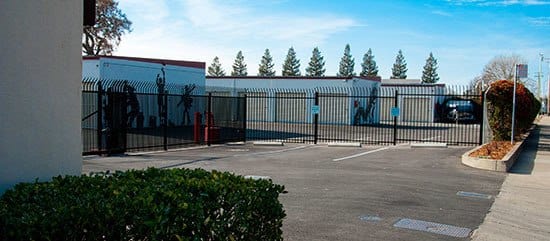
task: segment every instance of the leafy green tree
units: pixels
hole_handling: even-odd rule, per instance
[[[426,60],[426,63],[423,69],[422,82],[423,83],[434,83],[438,82],[440,78],[439,77],[437,73],[437,70],[438,66],[437,61],[434,57],[432,53],[430,52],[429,56]]]
[[[362,72],[361,70],[360,75],[361,76],[375,77],[378,76],[378,67],[375,60],[374,61],[374,56],[372,53],[372,49],[371,51],[370,47],[363,57],[363,63],[361,64],[362,68]]]
[[[97,0],[96,5],[96,24],[93,26],[86,26],[83,28],[82,47],[83,53],[87,55],[97,55],[101,54],[106,55],[111,55],[114,50],[120,43],[122,35],[133,30],[131,28],[132,23],[118,7],[118,2],[114,0]]]
[[[306,69],[306,76],[320,77],[324,76],[325,70],[324,66],[325,64],[324,59],[319,50],[318,47],[315,47],[312,52],[312,56],[310,59],[309,65]]]
[[[345,77],[351,77],[355,75],[354,70],[354,59],[352,56],[350,52],[350,45],[346,44],[343,57],[341,59],[339,67],[339,71],[336,76]]]
[[[237,54],[234,64],[232,65],[233,69],[232,73],[231,71],[231,76],[247,76],[247,66],[245,62],[244,61],[244,57],[241,50]]]
[[[208,68],[208,75],[211,76],[217,76],[217,77],[221,76],[225,76],[225,72],[222,67],[219,61],[219,58],[216,56],[213,60],[211,64]]]
[[[258,76],[275,76],[275,70],[273,69],[274,67],[273,60],[271,55],[269,49],[265,49],[264,55],[262,57],[260,65],[259,64]]]
[[[401,50],[399,50],[392,68],[392,76],[389,78],[394,79],[406,79],[407,77],[406,73],[407,71],[407,65]]]
[[[294,50],[292,46],[288,51],[287,55],[282,68],[282,76],[300,76],[301,74],[299,69],[300,67],[300,63],[299,59],[297,59],[295,50]]]

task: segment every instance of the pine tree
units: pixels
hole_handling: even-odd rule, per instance
[[[234,64],[232,65],[233,69],[232,73],[231,71],[231,76],[247,76],[247,66],[245,62],[244,61],[244,57],[241,50],[237,54]]]
[[[325,64],[324,59],[319,50],[318,47],[315,47],[312,52],[312,56],[310,59],[309,65],[306,69],[306,76],[320,77],[324,76],[325,70],[324,66]]]
[[[211,76],[225,76],[225,72],[221,66],[220,61],[219,63],[219,58],[216,56],[213,60],[211,64],[208,68],[208,75]]]
[[[285,61],[282,68],[282,75],[285,76],[300,76],[301,74],[299,69],[300,67],[300,61],[297,59],[296,54],[292,46],[288,51]]]
[[[351,77],[355,75],[354,70],[354,59],[352,56],[350,52],[350,45],[346,44],[343,57],[341,59],[339,67],[339,71],[336,76],[345,77]]]
[[[424,67],[422,78],[422,83],[435,83],[439,81],[439,77],[437,73],[437,67],[438,69],[437,62],[437,58],[436,60],[431,52],[430,52],[429,56],[426,60],[426,63]]]
[[[258,76],[275,76],[275,70],[273,69],[274,65],[273,62],[272,57],[270,54],[270,53],[269,49],[265,49],[264,55],[262,57],[260,65],[259,64]]]
[[[361,76],[375,77],[378,76],[378,68],[374,59],[374,55],[372,53],[372,49],[371,51],[370,47],[363,57],[363,63],[361,64],[362,68],[360,75]]]
[[[406,73],[407,71],[406,65],[407,65],[401,50],[399,50],[392,68],[392,76],[389,78],[394,79],[406,79],[407,77]]]

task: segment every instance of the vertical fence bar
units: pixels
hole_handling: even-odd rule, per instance
[[[317,144],[318,140],[318,122],[319,114],[317,113],[315,113],[314,118],[314,144]],[[315,105],[318,106],[319,104],[319,93],[317,92],[315,92]]]
[[[211,133],[210,126],[213,122],[212,117],[213,119],[212,108],[212,92],[208,93],[207,105],[206,124],[205,138],[206,140],[207,146],[210,146],[211,144]]]
[[[97,149],[98,151],[102,151],[102,144],[103,146],[102,140],[103,120],[102,122],[103,117],[102,112],[103,114],[102,102],[103,90],[101,81],[98,81],[97,100],[97,133]]]
[[[396,145],[397,143],[397,116],[393,116],[393,145]],[[398,106],[398,91],[396,88],[395,92],[394,103],[394,107],[397,108]]]
[[[484,97],[483,90],[480,95],[481,101],[481,115],[480,115],[482,119],[481,122],[479,129],[479,143],[477,144],[481,145],[483,144],[484,134],[483,130],[484,128],[484,119],[483,117],[485,113],[484,112],[485,98],[482,97]]]
[[[247,94],[244,94],[243,102],[244,100],[243,107],[243,133],[244,131],[243,137],[243,141],[246,142],[247,138],[246,139],[247,127],[247,100]]]
[[[162,97],[164,101],[162,108],[163,108],[163,148],[165,151],[168,150],[167,144],[168,124],[168,95],[165,89],[165,93],[162,93]]]

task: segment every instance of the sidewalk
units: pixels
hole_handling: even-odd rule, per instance
[[[471,239],[476,241],[503,240],[550,240],[550,117],[545,116],[539,121],[538,126],[527,141],[525,148],[521,154],[517,163],[512,169],[502,185],[500,194],[496,198],[492,206],[484,221],[474,233]]]

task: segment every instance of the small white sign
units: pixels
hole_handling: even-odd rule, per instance
[[[312,115],[313,114],[318,114],[320,113],[320,109],[319,105],[313,105],[311,108]]]
[[[400,111],[399,107],[392,107],[391,110],[391,116],[394,117],[399,117],[400,113]]]

